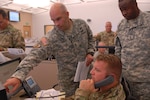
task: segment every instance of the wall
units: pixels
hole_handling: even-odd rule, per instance
[[[91,19],[91,22],[87,22],[92,30],[94,35],[101,31],[102,31],[106,28],[104,28],[106,20],[107,21],[111,21],[113,26],[112,29],[114,31],[116,31],[117,27],[118,24],[123,17],[122,16],[120,10],[119,12],[118,4],[117,0],[108,0],[106,1],[96,2],[86,3],[70,5],[67,5],[68,10],[70,13],[70,18],[81,18],[87,21],[87,19]],[[44,25],[53,25],[53,23],[50,19],[49,14],[49,12],[39,13],[41,14],[35,14],[33,15],[29,13],[20,12],[21,20],[21,21],[17,23],[15,22],[9,22],[12,24],[17,28],[21,30],[23,33],[23,27],[24,25],[28,25],[31,26],[31,33],[32,37],[38,38],[40,39],[44,34]],[[140,9],[143,11],[149,11],[150,9],[150,8],[149,4],[143,3],[139,4],[138,4]]]
[[[20,12],[20,22],[9,22],[17,28],[21,30],[23,34],[23,26],[31,26],[31,36],[32,34],[32,14],[30,13]]]
[[[116,31],[117,27],[118,24],[123,17],[122,16],[120,11],[118,7],[118,0],[111,0],[113,1],[108,0],[106,1],[96,2],[79,4],[71,5],[67,5],[68,10],[70,13],[70,17],[73,18],[81,18],[85,20],[86,21],[87,19],[91,19],[92,21],[88,23],[93,32],[93,34],[95,34],[99,32],[104,30],[104,26],[106,21],[112,21],[112,26],[113,24],[112,30],[115,31]],[[45,13],[37,14],[33,15],[33,20],[32,20],[34,24],[33,25],[33,37],[41,38],[44,34],[44,25],[53,25],[53,23],[50,19],[49,14],[49,12],[43,12]],[[139,7],[142,11],[146,11],[150,10],[150,8],[149,4],[141,3],[140,5],[139,3]],[[106,2],[109,1],[111,2]]]

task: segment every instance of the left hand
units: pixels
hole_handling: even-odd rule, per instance
[[[86,61],[87,59],[86,64],[86,66],[89,66],[93,60],[93,56],[89,54],[86,56]]]

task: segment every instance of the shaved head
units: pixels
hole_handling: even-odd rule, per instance
[[[55,3],[51,6],[50,11],[51,12],[53,12],[55,10],[59,10],[63,12],[68,12],[66,7],[64,7],[66,6],[61,3]]]
[[[105,26],[106,32],[110,33],[111,31],[112,25],[110,21],[106,22]]]
[[[57,28],[63,31],[64,31],[70,28],[70,25],[71,21],[70,23],[69,12],[67,10],[66,6],[64,4],[60,3],[55,3],[51,6],[50,11],[50,17],[51,19],[54,23]]]

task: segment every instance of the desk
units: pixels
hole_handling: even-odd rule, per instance
[[[50,61],[46,60],[42,61],[37,67],[33,67],[35,68],[31,71],[30,72],[28,75],[29,76],[31,75],[38,84],[42,90],[46,90],[52,88],[52,86],[56,84],[57,82],[58,84],[57,75],[57,64],[55,60]],[[25,97],[21,97],[19,96],[25,93],[24,91],[25,90],[21,91],[9,100],[25,100]],[[43,98],[42,100],[44,100]]]
[[[24,89],[23,91],[22,89],[19,93],[12,97],[11,98],[10,100],[44,100],[46,99],[41,99],[33,98],[23,97],[19,97],[25,93]],[[58,100],[62,100],[60,99],[65,98],[64,94],[63,96],[60,96]],[[52,100],[48,98],[48,99],[45,100]],[[62,94],[63,94],[63,93],[62,92]]]
[[[30,74],[29,72],[28,76],[32,76],[34,79],[38,84],[42,90],[46,90],[52,88],[52,86],[56,84],[57,82],[58,84],[57,75],[57,64],[55,60],[49,61],[50,60],[46,60],[42,61],[37,67],[34,67],[34,69],[30,71]]]
[[[12,96],[10,100],[23,100],[27,97],[19,97],[25,93],[24,89],[23,91],[22,89],[19,93],[14,96]]]

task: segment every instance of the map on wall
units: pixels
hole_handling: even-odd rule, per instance
[[[44,35],[46,35],[49,31],[53,29],[54,25],[44,25]]]

